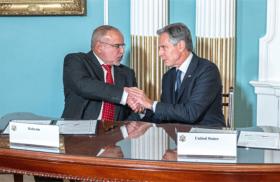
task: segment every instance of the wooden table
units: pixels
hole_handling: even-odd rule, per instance
[[[94,181],[172,181],[260,181],[280,181],[280,164],[276,161],[278,163],[260,163],[252,161],[245,163],[238,162],[233,164],[205,163],[193,163],[172,161],[152,160],[142,160],[115,158],[96,157],[96,153],[104,146],[113,144],[123,139],[117,127],[111,131],[100,132],[95,136],[64,136],[65,146],[65,154],[60,154],[22,150],[9,149],[4,147],[0,148],[0,171],[9,173],[34,175],[77,180]],[[7,140],[7,136],[1,135],[1,141]],[[165,126],[167,133],[168,129],[173,127]],[[258,155],[263,154],[259,150]],[[180,125],[175,126],[180,128]]]

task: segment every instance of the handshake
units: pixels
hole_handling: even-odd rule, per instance
[[[124,89],[128,94],[127,101],[126,101],[128,105],[133,111],[137,113],[141,113],[146,109],[152,109],[153,101],[146,96],[143,90],[141,90],[136,87],[125,87]]]

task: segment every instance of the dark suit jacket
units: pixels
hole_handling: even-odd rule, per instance
[[[172,68],[165,73],[162,80],[162,88],[161,101],[157,103],[156,109],[155,113],[152,114],[148,112],[144,120],[150,120],[154,122],[174,122],[190,124],[194,124],[212,126],[224,126],[224,117],[222,111],[222,86],[219,71],[215,64],[207,60],[200,58],[194,54],[183,80],[178,95],[178,97],[175,101],[175,91],[176,69]]]
[[[65,58],[64,63],[63,78],[65,101],[65,105],[62,117],[66,119],[97,119],[101,109],[102,101],[110,102],[115,104],[115,111],[114,120],[125,120],[131,112],[129,107],[119,104],[123,93],[123,87],[128,87],[137,86],[136,81],[135,74],[133,70],[123,65],[118,66],[114,66],[114,80],[115,84],[113,85],[106,84],[104,81],[104,73],[102,68],[95,55],[91,51],[87,53],[76,53],[68,54]]]

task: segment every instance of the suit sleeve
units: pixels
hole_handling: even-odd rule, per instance
[[[88,64],[84,57],[80,54],[70,54],[65,57],[64,64],[63,79],[64,85],[66,92],[75,92],[75,94],[87,99],[106,101],[118,104],[120,103],[121,97],[123,92],[123,88],[118,87],[114,85],[110,85],[103,82],[105,81],[99,79],[92,67]],[[100,78],[104,75],[99,75]],[[102,69],[100,68],[94,68],[97,69]]]
[[[160,119],[160,120],[177,121],[183,122],[189,124],[195,124],[199,119],[207,110],[214,101],[216,97],[220,94],[221,85],[221,81],[218,68],[214,64],[210,64],[206,68],[200,71],[196,78],[194,86],[191,89],[191,96],[187,99],[185,99],[182,103],[178,104],[173,104],[165,103],[164,98],[168,96],[164,94],[164,89],[160,100],[164,102],[158,102],[155,113]],[[163,80],[163,84],[169,84],[167,82]]]

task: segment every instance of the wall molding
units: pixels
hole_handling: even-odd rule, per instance
[[[267,20],[266,35],[260,39],[259,44],[260,42],[259,49],[259,80],[261,81],[270,80],[272,79],[270,75],[268,75],[271,64],[271,63],[274,59],[278,59],[278,52],[274,52],[276,51],[270,49],[277,40],[280,35],[279,30],[279,28],[277,31],[277,27],[278,27],[280,22],[279,21],[279,1],[277,0],[268,0],[267,3]]]
[[[108,25],[109,23],[109,4],[108,0],[104,0],[104,16],[103,14],[104,18],[104,25]]]
[[[257,97],[257,125],[259,126],[263,125],[280,127],[280,78],[280,74],[279,70],[280,65],[279,56],[280,34],[280,2],[277,0],[267,0],[267,18],[266,35],[260,39],[259,52],[259,80],[255,81],[250,81],[250,84],[254,86]]]

